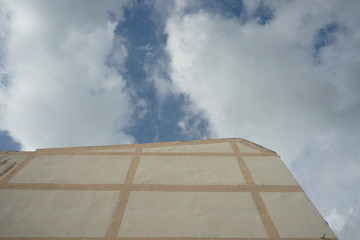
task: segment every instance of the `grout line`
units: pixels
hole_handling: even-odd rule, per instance
[[[183,152],[143,152],[142,155],[159,156],[278,156],[277,154],[272,152],[250,153],[238,153],[226,152],[220,153],[222,152],[216,153],[218,152],[191,152],[187,153]],[[82,152],[78,151],[80,152],[74,152],[70,153],[66,152],[42,152],[36,153],[39,155],[130,155],[134,155],[134,152],[88,152],[84,151]]]
[[[83,239],[92,240],[102,240],[105,238],[97,237],[0,237],[0,240],[40,240],[38,239],[45,240],[85,240]]]
[[[72,152],[66,152],[60,151],[62,152],[57,151],[53,151],[51,152],[39,152],[36,154],[41,155],[132,155],[130,156],[134,155],[134,152],[88,152],[84,151]]]
[[[251,185],[255,185],[255,183],[251,174],[242,156],[238,155],[240,152],[240,151],[239,147],[238,147],[236,142],[232,141],[233,142],[230,142],[234,152],[235,153],[237,154],[237,161],[241,171],[245,180],[246,184]]]
[[[123,216],[125,212],[126,206],[129,198],[130,192],[129,190],[125,190],[120,193],[119,201],[118,199],[117,205],[111,222],[111,223],[108,228],[105,239],[116,239],[118,234],[123,217]]]
[[[28,155],[34,153],[33,151],[0,151],[0,154],[13,155]]]
[[[152,184],[133,184],[132,189],[132,191],[160,191],[181,192],[245,192],[249,191],[247,186],[245,185],[172,185]]]
[[[0,173],[0,178],[13,168],[13,167],[17,165],[15,164],[8,164],[7,168],[6,168],[2,171]]]
[[[266,153],[275,153],[277,155],[275,151],[268,149],[260,145],[250,141],[246,139],[238,139],[238,142],[249,147],[259,151],[259,152]]]
[[[304,192],[300,185],[254,185],[254,189],[259,192]]]
[[[85,237],[87,238],[81,237],[0,237],[0,240],[39,240],[37,239],[46,240],[81,240],[85,239],[92,240],[104,240],[107,238],[95,237]],[[213,239],[215,238],[209,237],[210,238],[202,237],[117,237],[116,240],[182,240],[180,239],[189,240],[208,240]],[[270,238],[227,238],[217,237],[216,240],[270,240]],[[319,240],[322,238],[318,237],[320,238],[279,238],[279,240]],[[324,240],[338,240],[338,238],[327,238]]]
[[[0,189],[11,190],[63,190],[86,191],[122,191],[128,188],[127,187],[127,186],[123,184],[74,184],[52,183],[6,183],[4,184],[0,184]]]
[[[237,238],[216,237],[208,236],[210,237],[118,237],[117,240],[147,240],[145,239],[152,240],[183,240],[181,239],[188,240],[271,240],[268,238],[249,238],[247,237],[241,238],[235,237]],[[298,240],[303,240],[301,239],[295,239]],[[308,240],[310,239],[305,239]]]
[[[258,151],[262,153],[269,153],[269,150],[259,146],[259,145],[256,144],[248,141],[244,139],[242,139],[238,141],[239,143],[251,148]]]
[[[123,149],[136,148],[140,147],[145,148],[157,147],[170,146],[181,146],[190,145],[207,144],[228,142],[230,138],[221,138],[219,139],[195,140],[183,141],[165,142],[143,143],[135,144],[117,145],[95,146],[79,147],[57,148],[53,148],[37,149],[37,152],[45,153],[46,152],[65,152],[63,151],[70,152],[78,152],[83,150],[87,151],[92,150],[113,149],[116,148]],[[237,140],[241,140],[241,138],[233,138],[231,139]]]
[[[142,152],[142,148],[138,147],[140,148],[137,148],[134,154],[134,156],[129,167],[129,169],[124,183],[127,184],[132,184],[136,173],[137,168],[139,164],[140,159]]]
[[[211,240],[209,239],[216,240],[274,240],[271,238],[263,238],[241,237],[237,238],[215,237],[166,237],[118,237],[117,240],[183,240],[181,239],[188,240]],[[318,238],[279,238],[279,240],[322,240],[320,237]],[[339,240],[336,238],[326,238],[323,240]]]
[[[34,153],[32,153],[23,161],[17,166],[15,166],[13,170],[6,175],[0,180],[0,184],[8,183],[10,179],[14,176],[28,164],[30,163],[30,161],[37,155]]]
[[[113,216],[112,221],[107,231],[106,235],[106,239],[116,239],[120,228],[123,217],[125,213],[126,207],[130,194],[131,189],[130,188],[133,182],[136,172],[137,167],[138,167],[142,150],[142,146],[138,146],[140,147],[137,147],[130,165],[128,171],[126,178],[123,184],[129,187],[127,188],[120,193],[120,198],[118,202]]]
[[[130,191],[160,191],[181,192],[183,191],[194,192],[249,192],[253,189],[259,192],[304,192],[300,186],[284,185],[254,185],[250,184],[246,185],[185,185],[151,184],[68,184],[46,183],[6,183],[4,184],[0,184],[0,190],[63,190],[86,191],[123,191],[127,190]]]
[[[191,153],[179,152],[145,152],[141,155],[145,155],[164,156],[279,156],[275,153],[244,153],[222,152],[195,152]]]
[[[251,191],[251,195],[255,204],[256,207],[261,220],[267,233],[269,238],[274,239],[280,239],[280,236],[275,226],[267,209],[260,194],[260,193],[255,190],[256,191]]]
[[[266,232],[267,232],[268,237],[272,239],[280,239],[280,236],[272,220],[270,215],[260,194],[256,187],[254,189],[255,184],[254,180],[242,156],[237,156],[238,163],[241,170],[244,176],[245,180],[249,187],[253,201],[255,205]],[[236,153],[240,153],[240,150],[238,146],[235,141],[230,141],[232,147],[234,152]]]

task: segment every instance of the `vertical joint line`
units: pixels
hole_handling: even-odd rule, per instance
[[[131,163],[129,167],[127,175],[124,183],[128,185],[131,185],[133,183],[136,172],[140,159],[142,151],[142,147],[137,147],[132,159]]]
[[[244,159],[240,154],[241,153],[236,141],[232,140],[230,143],[234,152],[236,155],[238,164],[244,177],[246,184],[248,187],[250,191],[253,201],[255,205],[260,218],[262,222],[266,232],[269,238],[274,239],[280,239],[279,233],[278,232],[275,226],[267,209],[258,189],[255,185],[255,183],[250,171],[249,170]]]
[[[239,166],[244,178],[247,185],[254,185],[254,181],[252,176],[246,164],[244,159],[243,158],[240,154],[241,154],[240,150],[236,142],[235,141],[231,141],[230,143],[234,153],[235,153],[237,160]]]
[[[105,239],[117,239],[117,237],[125,211],[128,201],[130,194],[131,188],[136,172],[140,159],[142,151],[142,145],[141,145],[137,147],[130,164],[124,184],[126,186],[125,190],[121,191],[120,196],[115,209],[111,224],[110,225],[107,231]]]

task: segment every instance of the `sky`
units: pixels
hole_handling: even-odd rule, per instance
[[[349,240],[360,239],[360,14],[360,2],[355,0],[335,1],[240,1],[234,0],[160,1],[93,1],[42,0],[24,1],[0,1],[0,151],[34,150],[38,148],[104,145],[235,137],[244,138],[276,151],[294,175],[319,211],[340,239]]]

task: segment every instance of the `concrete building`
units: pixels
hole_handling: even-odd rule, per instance
[[[0,239],[67,239],[141,239],[146,238],[166,240],[175,239],[202,240],[210,238],[224,239],[252,239],[256,240],[275,239],[294,240],[337,239],[297,182],[276,153],[246,140],[237,138],[208,140],[90,147],[39,149],[34,152],[0,152]]]

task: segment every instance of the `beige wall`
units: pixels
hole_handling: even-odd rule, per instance
[[[150,237],[154,239],[204,238],[230,239],[282,239],[292,240],[319,239],[324,233],[328,239],[337,239],[276,153],[263,147],[240,138],[224,139],[108,146],[49,149],[40,149],[35,152],[0,153],[0,170],[5,171],[0,177],[0,239],[28,239],[27,237],[47,239],[80,239],[84,238],[107,239],[118,239]]]

